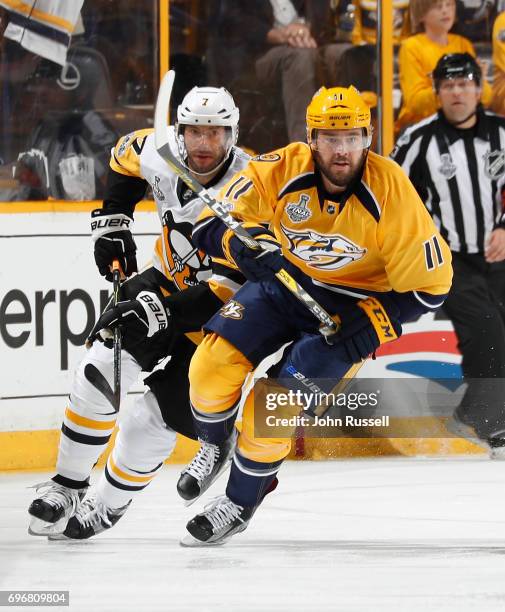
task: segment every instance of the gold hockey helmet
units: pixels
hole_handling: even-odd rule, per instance
[[[362,128],[363,134],[363,141],[359,148],[367,148],[371,145],[372,133],[370,109],[357,89],[353,86],[346,87],[337,87],[328,89],[323,87],[318,90],[312,99],[307,109],[306,117],[307,127],[307,137],[309,145],[316,141],[314,130],[320,129],[329,130],[346,130]]]

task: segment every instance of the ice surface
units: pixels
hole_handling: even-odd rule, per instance
[[[179,466],[167,466],[149,488],[138,496],[126,514],[113,529],[85,542],[53,542],[27,535],[28,516],[26,510],[35,492],[27,486],[48,479],[47,473],[0,474],[0,589],[70,589],[70,610],[101,611],[276,612],[285,611],[400,612],[492,612],[505,610],[505,463],[479,458],[438,460],[394,459],[305,462],[288,462],[283,466],[278,490],[268,497],[247,530],[220,548],[186,549],[177,544],[187,522],[203,505],[202,501],[184,509],[174,490]],[[226,479],[220,479],[204,499],[223,492]]]

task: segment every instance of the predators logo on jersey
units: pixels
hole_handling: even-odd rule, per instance
[[[169,276],[180,291],[191,286],[195,286],[210,276],[211,269],[210,258],[194,246],[190,239],[192,227],[191,223],[176,223],[170,210],[164,214],[163,237],[163,259]]]
[[[234,300],[229,300],[219,311],[220,315],[224,317],[233,319],[238,320],[242,319],[243,317],[244,306],[238,302]]]
[[[352,262],[362,258],[367,250],[358,246],[345,237],[339,234],[333,235],[320,234],[312,230],[302,231],[297,231],[291,230],[281,225],[282,231],[289,241],[289,250],[297,257],[308,264],[312,268],[323,270],[335,270],[347,265]]]

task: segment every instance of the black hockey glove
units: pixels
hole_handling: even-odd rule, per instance
[[[272,234],[266,230],[263,234],[253,237],[258,241],[262,248],[261,250],[255,250],[248,247],[237,237],[233,236],[229,239],[228,246],[229,254],[247,280],[254,282],[258,282],[272,279],[281,268],[286,268],[288,263],[283,256],[281,250],[281,246]]]
[[[114,307],[107,310],[101,315],[90,334],[89,341],[93,341],[99,336],[105,340],[112,337],[111,330],[120,325],[125,340],[132,345],[152,336],[160,331],[170,331],[173,324],[170,312],[163,304],[155,292],[141,291],[135,299],[120,302]]]
[[[125,214],[108,214],[104,209],[94,209],[91,214],[91,224],[92,238],[94,242],[94,253],[95,261],[101,275],[111,282],[112,274],[110,267],[116,258],[119,262],[122,270],[126,277],[138,271],[136,256],[136,246],[130,230],[133,220]]]
[[[385,296],[380,299],[372,297],[359,301],[354,309],[348,314],[343,314],[340,318],[341,327],[339,331],[326,338],[327,344],[343,346],[351,363],[359,363],[375,352],[381,345],[396,339],[402,335],[402,328],[399,318],[399,309],[390,299]]]

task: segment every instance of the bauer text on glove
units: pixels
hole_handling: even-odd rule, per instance
[[[92,213],[91,225],[92,237],[94,244],[94,251],[95,261],[101,275],[105,277],[108,281],[112,281],[112,275],[110,267],[115,259],[117,259],[125,276],[128,277],[138,270],[136,256],[136,246],[131,231],[133,220],[125,214],[108,214],[104,209],[95,209]]]
[[[106,339],[108,334],[105,330],[120,326],[125,336],[132,342],[137,342],[150,337],[160,331],[168,331],[172,324],[170,313],[155,292],[141,291],[135,299],[120,302],[115,306],[105,311],[98,320],[89,338],[94,339],[99,334]]]

